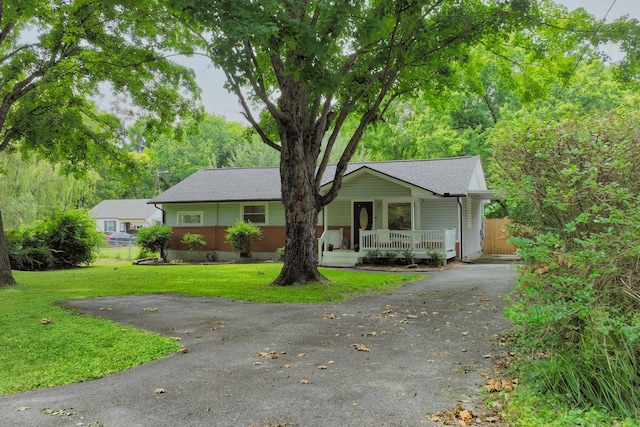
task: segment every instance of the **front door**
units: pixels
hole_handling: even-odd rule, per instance
[[[373,225],[373,202],[354,202],[353,214],[354,246],[359,243],[360,229],[371,230]]]

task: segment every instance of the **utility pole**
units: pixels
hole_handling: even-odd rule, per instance
[[[159,178],[160,174],[170,173],[168,172],[170,171],[164,171],[156,170],[155,173],[155,195],[158,195],[159,193]]]

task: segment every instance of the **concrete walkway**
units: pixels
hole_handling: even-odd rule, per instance
[[[180,339],[189,352],[174,355],[93,381],[0,397],[0,426],[215,426],[268,427],[417,426],[442,425],[429,420],[432,413],[452,408],[459,402],[473,410],[487,376],[492,375],[492,362],[501,351],[494,338],[510,324],[503,318],[504,297],[514,286],[515,271],[509,262],[484,264],[467,264],[430,274],[426,278],[387,294],[353,300],[343,304],[267,304],[167,295],[136,296],[73,301],[65,303],[84,312]],[[144,307],[159,307],[157,312],[144,311]]]

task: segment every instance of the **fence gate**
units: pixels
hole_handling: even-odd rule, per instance
[[[516,250],[516,246],[507,242],[507,239],[511,236],[507,228],[509,222],[509,218],[502,218],[500,219],[485,219],[485,236],[483,246],[483,250],[485,254],[507,255],[514,254]]]

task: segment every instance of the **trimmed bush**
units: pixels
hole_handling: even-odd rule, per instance
[[[204,236],[201,234],[189,233],[185,233],[181,242],[188,245],[190,252],[199,252],[205,247],[207,243],[204,239]],[[203,254],[203,256],[206,260],[206,254]]]
[[[167,251],[172,235],[172,230],[171,226],[155,225],[147,228],[143,228],[138,231],[137,244],[142,247],[145,251],[153,253],[154,252],[159,252],[161,259],[166,262],[167,260]]]
[[[260,240],[262,237],[262,232],[258,227],[249,222],[238,220],[234,226],[227,228],[225,238],[235,251],[240,253],[244,257],[252,258],[251,253],[251,242]]]

